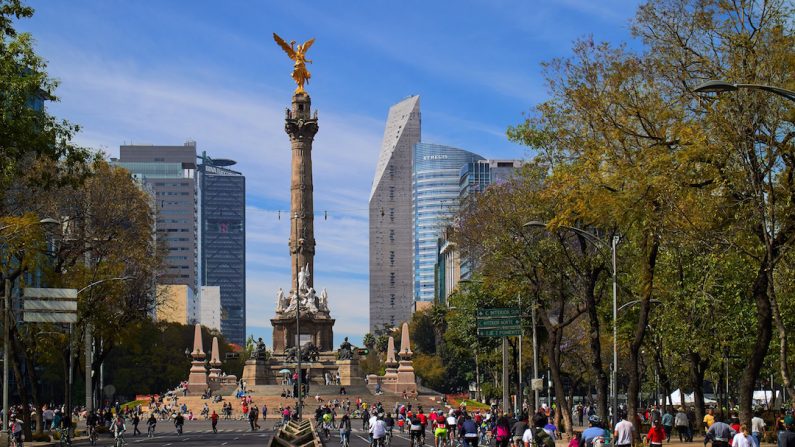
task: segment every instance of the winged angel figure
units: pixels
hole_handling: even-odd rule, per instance
[[[312,63],[312,61],[306,58],[306,53],[315,41],[314,37],[303,44],[296,45],[295,41],[291,40],[289,45],[279,36],[275,33],[273,33],[274,40],[287,54],[294,62],[294,68],[291,76],[298,86],[295,91],[295,94],[304,93],[304,84],[308,82],[311,77],[310,73],[306,67],[306,63]]]

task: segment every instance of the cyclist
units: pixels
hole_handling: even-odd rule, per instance
[[[479,434],[478,433],[478,426],[469,414],[464,415],[464,420],[460,432],[466,447],[467,444],[471,447],[477,447]]]
[[[114,421],[112,426],[115,442],[115,446],[120,447],[125,444],[123,435],[126,430],[126,426],[122,417],[121,414],[118,414],[115,421]]]
[[[423,411],[424,410],[420,407],[418,411],[417,417],[420,423],[421,427],[421,444],[424,444],[425,440],[425,433],[428,423],[428,418]]]
[[[376,415],[378,416],[374,416],[375,420],[370,425],[369,431],[371,438],[371,447],[384,447],[384,441],[387,434],[387,428],[385,423],[381,414]]]
[[[350,441],[351,423],[351,418],[347,411],[342,417],[340,421],[339,427],[340,433],[340,442],[343,447],[347,447]]]
[[[413,415],[409,420],[409,425],[411,441],[411,445],[415,447],[419,445],[424,445],[424,428],[418,415]]]
[[[184,416],[179,411],[174,419],[174,423],[176,428],[177,435],[182,435],[183,431],[184,420]]]
[[[96,413],[92,411],[93,412],[89,412],[86,418],[86,426],[90,443],[93,446],[96,442],[96,428],[99,419]]]
[[[23,447],[23,423],[18,419],[12,415],[10,428],[13,444],[17,447]]]
[[[438,447],[448,446],[448,433],[447,422],[442,411],[439,411],[437,415],[435,428],[434,431],[434,446]]]
[[[322,422],[322,430],[326,440],[330,439],[330,431],[332,427],[332,415],[330,411],[324,411],[321,416]]]
[[[391,439],[393,430],[395,425],[395,421],[392,417],[390,413],[387,413],[385,419],[384,417],[384,422],[387,430],[386,443],[387,445],[391,444]]]
[[[153,437],[154,435],[157,422],[157,418],[155,417],[155,413],[153,412],[154,413],[150,413],[150,417],[149,417],[147,422],[148,428],[148,437]]]
[[[452,444],[456,438],[457,420],[454,410],[451,409],[446,419],[446,423],[449,434],[450,443]]]

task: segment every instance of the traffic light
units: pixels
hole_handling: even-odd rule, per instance
[[[361,349],[357,349],[357,354],[360,355],[365,355],[365,356],[369,354],[369,349],[365,349],[359,348]]]

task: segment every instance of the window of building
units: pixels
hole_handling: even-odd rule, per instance
[[[389,232],[389,236],[390,242],[394,243],[395,231],[392,229],[390,229]]]
[[[395,294],[393,293],[394,294],[390,294],[390,305],[393,306],[395,305]]]
[[[394,266],[395,258],[395,253],[394,251],[390,251],[389,253],[390,265],[393,266]]]
[[[394,222],[394,208],[390,208],[389,214],[390,222]]]
[[[394,287],[395,285],[395,274],[394,272],[390,272],[390,287]]]

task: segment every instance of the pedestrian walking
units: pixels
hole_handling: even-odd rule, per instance
[[[674,423],[680,442],[688,442],[692,441],[692,438],[689,427],[689,422],[688,417],[683,407],[679,407],[679,408],[674,418]]]
[[[754,416],[751,421],[751,434],[753,441],[755,447],[760,447],[760,443],[764,436],[766,427],[764,420],[761,418],[761,414],[758,410],[754,412]]]
[[[217,433],[217,426],[219,417],[217,413],[213,409],[211,416],[210,416],[212,428],[213,433]]]
[[[138,436],[136,435],[142,434],[141,433],[138,427],[140,420],[139,413],[135,412],[132,419],[134,430],[133,436]]]

